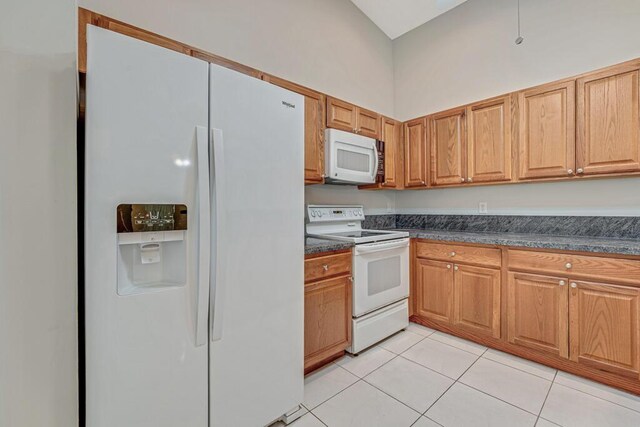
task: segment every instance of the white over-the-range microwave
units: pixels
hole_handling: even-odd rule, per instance
[[[327,183],[342,184],[362,184],[375,183],[379,167],[379,154],[377,144],[375,139],[336,129],[326,129],[325,134],[325,179]]]

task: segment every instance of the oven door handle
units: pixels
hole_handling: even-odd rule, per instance
[[[395,241],[387,243],[383,243],[368,245],[356,245],[355,250],[355,255],[372,253],[387,250],[408,247],[409,245],[409,239],[404,239],[400,241]]]

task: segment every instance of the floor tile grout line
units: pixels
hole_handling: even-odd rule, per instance
[[[444,427],[444,426],[431,418],[425,415],[423,415],[423,416],[431,421],[436,424],[440,426]]]
[[[587,395],[600,400],[620,407],[631,411],[635,413],[640,413],[640,411],[639,410],[635,410],[619,403],[606,399],[584,391],[579,389],[574,388],[570,386],[560,383],[553,383],[559,386],[567,388]]]
[[[321,419],[315,414],[311,411],[309,411],[309,415],[310,414],[323,424],[324,426],[328,427],[328,425]]]
[[[640,413],[640,411],[621,404],[605,398],[596,395],[574,387],[569,385],[563,384],[556,381],[558,374],[554,379],[554,384],[557,384],[588,395],[622,407],[628,409],[637,413]],[[574,375],[568,372],[559,370],[556,372],[558,373],[562,372]],[[597,384],[603,385],[605,384],[598,383]],[[581,378],[583,377],[578,377]],[[629,392],[624,392],[627,393]]]
[[[357,380],[353,382],[353,383],[342,389],[337,392],[313,407],[314,408],[310,408],[303,404],[304,407],[310,412],[311,412],[318,407],[339,394],[343,391],[349,388],[358,382],[361,378],[352,373],[334,362],[331,363],[353,376],[357,378]]]
[[[446,345],[450,347],[455,348],[459,350],[464,351],[467,353],[472,354],[475,356],[481,357],[488,349],[486,346],[481,355],[479,355],[470,351],[466,350],[463,349],[454,345],[443,342],[438,340],[432,339],[432,341],[438,342],[438,343]],[[429,337],[431,336],[427,337],[425,338],[431,338]]]
[[[483,358],[490,361],[506,366],[517,370],[537,377],[548,381],[552,381],[553,383],[553,380],[549,380],[549,379],[537,374],[534,374],[530,372],[507,364],[487,357],[486,356],[485,358],[483,353]],[[557,369],[554,369],[554,379],[558,371]],[[524,360],[528,360],[526,359],[521,359]],[[517,357],[519,356],[515,356],[513,357]]]
[[[538,417],[536,421],[536,425],[540,417],[545,405],[551,390],[555,382],[555,380],[557,376],[557,370],[555,374],[550,386],[548,390],[542,405],[538,414]]]
[[[375,385],[370,383],[364,379],[362,379],[362,381],[391,398],[395,400],[413,411],[417,414],[418,414],[418,418],[416,421],[420,420],[419,419],[422,415],[419,411],[411,407],[397,398],[391,395],[385,391],[381,389]]]
[[[502,402],[536,417],[537,417],[536,413],[530,411],[526,409],[520,407],[514,404],[504,400],[501,398],[495,396],[487,392],[470,385],[465,383],[461,381],[456,381],[459,383],[463,385],[479,392]]]
[[[453,382],[433,403],[422,413],[422,416],[426,416],[426,413],[447,393],[458,381],[457,379],[453,379],[452,378]],[[480,358],[482,356],[478,356],[476,360],[457,378],[459,378],[463,376]]]
[[[420,363],[413,360],[407,358],[401,355],[398,356],[401,357],[401,358],[420,367],[424,368],[430,371],[446,378],[455,382],[457,380],[456,379],[449,376],[433,369]]]

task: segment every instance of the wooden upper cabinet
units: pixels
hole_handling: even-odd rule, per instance
[[[577,80],[577,118],[576,165],[578,174],[599,174],[640,171],[640,100],[639,95],[640,61],[634,61],[583,76]]]
[[[570,292],[570,360],[600,369],[639,379],[640,371],[640,330],[639,313],[640,289],[596,283],[572,281]]]
[[[568,278],[509,272],[507,288],[507,336],[508,342],[555,355],[564,358],[568,358]]]
[[[430,182],[432,186],[458,184],[465,182],[467,161],[466,150],[466,113],[464,108],[451,110],[428,117],[427,121],[430,145],[431,175]]]
[[[324,182],[324,141],[325,119],[325,95],[305,87],[274,76],[264,74],[263,80],[305,96],[305,127],[304,148],[305,170],[305,184],[316,184]]]
[[[405,187],[425,187],[427,180],[427,157],[426,152],[427,148],[426,133],[426,118],[420,118],[405,123],[404,128],[404,133],[405,145],[404,149],[405,155]]]
[[[467,106],[467,153],[468,163],[467,182],[483,182],[506,181],[511,179],[512,154],[511,149],[511,107],[510,96],[503,96]]]
[[[356,106],[332,97],[326,97],[327,109],[327,122],[326,120],[327,127],[333,128],[355,133],[357,129],[357,108]]]
[[[425,318],[441,322],[451,323],[453,319],[453,271],[452,264],[444,262],[428,260],[418,258],[415,263],[416,267],[415,272],[416,288],[416,314]]]
[[[361,108],[341,100],[331,97],[327,97],[326,103],[327,112],[326,123],[327,127],[338,129],[377,139],[381,138],[381,115],[372,111]]]
[[[403,161],[404,157],[403,148],[403,124],[395,120],[385,117],[381,117],[381,124],[382,134],[381,138],[384,143],[384,155],[385,175],[384,182],[359,186],[358,189],[383,189],[387,188],[396,189],[402,189],[404,186],[404,174],[403,176],[404,166]]]
[[[519,114],[519,133],[518,146],[519,170],[518,175],[520,179],[531,179],[572,176],[575,172],[575,81],[571,81],[548,84],[517,93]]]
[[[357,133],[370,138],[381,139],[381,117],[378,113],[358,107],[357,110]]]
[[[454,265],[454,307],[453,322],[454,326],[469,330],[474,333],[500,338],[500,290],[501,274],[500,270],[480,267],[461,265]]]

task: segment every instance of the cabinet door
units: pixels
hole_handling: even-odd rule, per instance
[[[428,125],[430,138],[431,176],[431,184],[435,186],[441,185],[465,183],[467,158],[466,153],[466,126],[464,109],[458,109],[434,115],[428,118]]]
[[[417,259],[416,264],[416,289],[417,293],[416,310],[418,315],[430,319],[442,322],[450,323],[452,321],[453,305],[453,269],[451,263],[441,262],[422,259]]]
[[[520,345],[562,357],[568,357],[568,279],[564,278],[509,272],[507,309],[508,341],[513,344]]]
[[[576,153],[578,174],[600,174],[622,172],[640,171],[640,121],[639,94],[640,62],[633,64],[624,64],[577,79],[577,138]]]
[[[479,334],[489,335],[500,339],[500,270],[462,265],[454,265],[454,309],[453,322],[455,326],[463,328]]]
[[[304,317],[304,344],[305,368],[310,366],[346,349],[350,345],[351,337],[351,283],[348,276],[307,284],[305,288]]]
[[[570,81],[546,85],[520,92],[518,96],[518,104],[520,116],[519,127],[519,179],[528,179],[571,176],[575,173],[575,81]]]
[[[401,188],[403,179],[401,174],[403,169],[402,164],[403,155],[402,136],[402,123],[389,118],[383,117],[381,121],[383,133],[382,138],[384,142],[385,168],[385,178],[384,187]]]
[[[423,118],[410,121],[405,124],[404,132],[405,138],[405,187],[422,187],[426,186],[427,172],[426,149],[427,149],[426,136],[426,120]]]
[[[358,107],[356,111],[357,115],[357,133],[370,138],[381,139],[381,117],[378,113]]]
[[[467,126],[468,130],[467,147],[468,169],[467,182],[480,182],[507,181],[511,179],[511,165],[512,161],[511,144],[511,119],[510,96],[504,96],[472,105],[467,108]]]
[[[327,119],[326,123],[328,127],[342,130],[355,133],[357,129],[357,107],[353,105],[335,98],[327,97]]]
[[[640,340],[639,303],[640,289],[579,281],[572,281],[570,292],[570,354],[571,360],[600,369],[635,378],[639,377]]]

